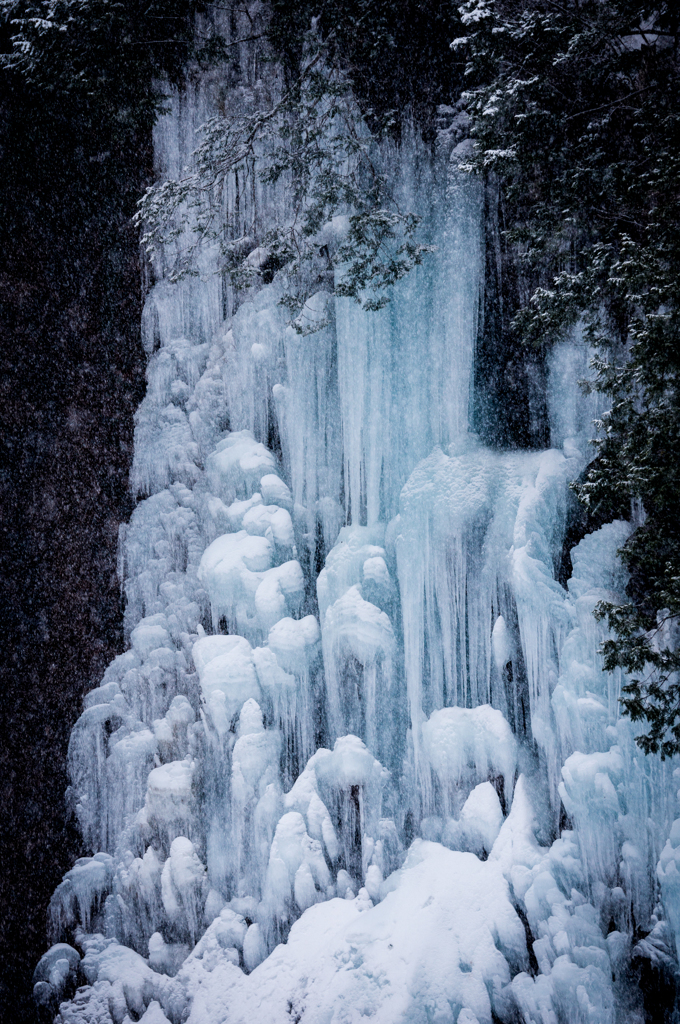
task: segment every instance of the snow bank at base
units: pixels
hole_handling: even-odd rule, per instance
[[[466,1009],[468,1021],[491,1024],[493,1013],[506,1017],[509,978],[527,959],[524,928],[510,901],[508,886],[499,869],[469,854],[451,852],[437,844],[418,840],[412,847],[403,868],[384,883],[390,890],[380,904],[374,907],[364,889],[355,900],[334,899],[310,908],[292,928],[287,944],[278,946],[267,960],[246,977],[227,963],[216,969],[195,996],[188,1024],[277,1024],[295,1019],[311,1024],[334,1024],[366,1017],[377,1024],[422,1024],[435,1020],[457,1022]]]
[[[304,883],[298,864],[328,887],[326,901],[310,900],[287,937],[267,958],[263,926],[246,920],[257,908],[249,900],[234,900],[220,911],[190,954],[186,946],[166,944],[158,932],[149,939],[149,959],[100,935],[76,935],[85,956],[78,968],[76,951],[65,945],[54,947],[35,972],[42,993],[78,969],[89,984],[61,1007],[57,1024],[124,1024],[140,1018],[158,1024],[284,1024],[349,1024],[363,1018],[378,1024],[515,1024],[519,1020],[533,1024],[614,1024],[613,976],[629,953],[629,938],[618,928],[603,937],[596,908],[583,896],[584,868],[573,832],[566,831],[549,847],[541,847],[535,837],[538,825],[526,777],[518,776],[512,808],[486,860],[419,838],[412,844],[401,867],[374,888],[368,882],[356,897],[349,887],[344,898],[333,897],[320,843],[309,840],[301,813],[289,810],[281,819],[272,851],[295,874],[294,897],[304,904]],[[203,870],[189,841],[175,840],[168,863],[179,896],[203,885]],[[660,921],[652,937],[657,954],[668,958],[667,936]],[[304,777],[320,766],[311,765],[296,784],[298,806],[309,786]],[[353,758],[354,768],[370,768],[367,757]],[[479,804],[484,787],[482,783],[471,796]],[[360,741],[350,737],[355,754],[361,754]],[[538,937],[527,948],[527,934]],[[242,906],[246,919],[233,908]]]

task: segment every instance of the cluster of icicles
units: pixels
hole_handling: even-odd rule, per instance
[[[630,527],[617,521],[586,537],[571,552],[573,571],[566,590],[554,579],[563,541],[568,483],[583,469],[592,410],[575,383],[587,370],[587,355],[577,343],[559,345],[552,358],[549,397],[554,448],[541,452],[493,452],[468,431],[481,270],[479,189],[456,177],[456,110],[448,111],[452,143],[429,164],[421,151],[394,151],[394,180],[420,207],[438,255],[397,287],[390,307],[373,314],[319,290],[307,302],[305,317],[325,325],[306,336],[285,323],[280,279],[251,288],[233,315],[219,276],[153,287],[143,314],[149,387],[137,415],[133,484],[142,497],[120,540],[129,645],[86,698],[70,744],[71,799],[89,855],[75,863],[51,900],[52,947],[37,966],[35,995],[43,1013],[65,1024],[336,1022],[365,1018],[381,1022],[594,1024],[644,1020],[641,996],[626,973],[636,957],[675,970],[674,930],[680,926],[680,835],[672,765],[640,754],[630,724],[618,718],[618,679],[603,673],[597,649],[603,635],[591,612],[597,600],[620,592],[625,582],[616,554]],[[169,172],[207,100],[198,92],[177,100],[157,130],[156,147]]]

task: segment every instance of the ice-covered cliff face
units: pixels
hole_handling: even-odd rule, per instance
[[[236,295],[205,261],[200,279],[154,285],[144,311],[148,388],[138,414],[133,484],[141,499],[120,541],[129,646],[87,698],[70,743],[71,797],[90,856],[77,861],[54,895],[50,911],[53,945],[36,970],[36,997],[43,1013],[65,1024],[336,1022],[599,1024],[645,1020],[639,978],[673,976],[680,928],[680,836],[672,765],[640,754],[629,723],[618,718],[619,678],[603,674],[597,648],[603,634],[590,613],[600,597],[620,593],[625,582],[615,555],[630,527],[617,521],[584,538],[571,552],[573,573],[566,590],[554,579],[562,550],[568,482],[582,471],[593,410],[577,390],[588,356],[577,343],[556,347],[551,358],[549,396],[554,447],[544,452],[486,449],[469,430],[481,267],[481,195],[446,158],[407,141],[392,155],[395,184],[417,204],[437,254],[398,286],[388,308],[372,314],[311,284],[304,317],[326,325],[306,336],[287,326],[279,278]],[[192,151],[194,127],[210,112],[214,88],[208,80],[177,97],[156,131],[160,173],[176,174]],[[246,209],[224,211],[265,224],[285,206],[285,196],[255,191]],[[250,102],[242,83],[224,102]]]

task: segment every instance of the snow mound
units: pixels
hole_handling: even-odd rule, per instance
[[[297,1015],[306,1021],[332,1024],[365,1018],[379,1024],[424,1024],[432,1020],[456,1022],[464,1010],[469,1011],[466,1019],[491,1024],[492,1014],[502,1011],[511,972],[524,963],[526,954],[524,929],[510,901],[508,886],[497,868],[469,854],[452,852],[434,843],[416,840],[403,867],[385,883],[392,890],[374,907],[364,889],[356,900],[335,899],[309,908],[292,928],[289,939],[247,977],[231,969],[218,968],[196,996],[188,1024],[210,1024],[218,1020],[226,1024],[276,1024]]]

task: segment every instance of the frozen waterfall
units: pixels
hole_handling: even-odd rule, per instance
[[[604,673],[597,650],[604,633],[591,614],[596,601],[621,594],[626,581],[616,555],[630,528],[616,521],[587,536],[571,552],[572,573],[566,588],[556,581],[566,527],[568,485],[584,468],[593,409],[577,385],[587,371],[587,352],[578,340],[555,347],[550,368],[551,450],[502,451],[485,448],[470,428],[482,269],[482,188],[457,170],[457,155],[442,145],[434,155],[408,136],[389,156],[395,185],[418,210],[437,253],[396,286],[391,304],[375,314],[312,286],[303,315],[321,329],[302,335],[286,322],[280,275],[237,293],[204,256],[200,276],[177,283],[161,276],[147,296],[142,329],[148,358],[146,395],[137,413],[132,484],[140,500],[120,539],[120,564],[129,645],[90,693],[70,739],[70,797],[89,856],[78,860],[53,895],[50,913],[53,946],[35,969],[35,999],[60,1024],[218,1024],[373,1020],[378,1024],[607,1024],[645,1021],[634,964],[677,970],[676,943],[680,943],[680,837],[674,765],[639,752],[631,724],[617,713],[621,678]],[[158,174],[176,176],[190,157],[196,127],[212,112],[213,85],[208,77],[175,96],[155,132]],[[263,224],[285,211],[285,194],[258,184],[247,208],[224,213]]]

